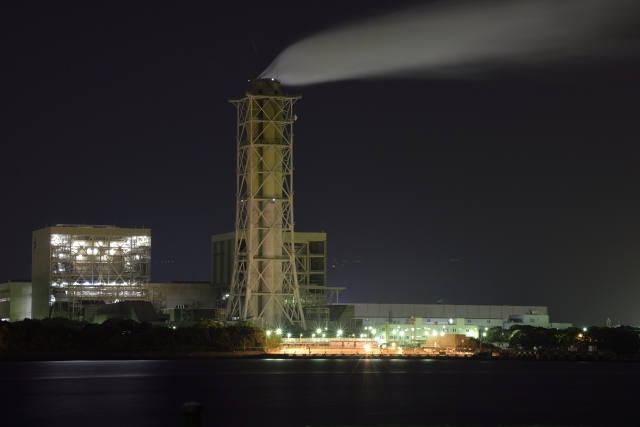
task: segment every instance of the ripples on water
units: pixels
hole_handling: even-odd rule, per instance
[[[365,424],[456,424],[485,426],[510,425],[635,425],[637,387],[640,377],[640,365],[620,363],[583,363],[571,362],[337,359],[285,360],[281,359],[251,360],[227,359],[219,360],[19,362],[1,363],[2,413],[2,424],[40,427],[99,426],[135,426],[180,427],[180,404],[193,400],[203,404],[202,426],[285,426]]]

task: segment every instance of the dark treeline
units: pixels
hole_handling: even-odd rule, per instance
[[[18,322],[0,322],[0,353],[37,352],[132,352],[163,348],[175,350],[197,347],[210,349],[212,351],[228,351],[266,346],[264,330],[248,322],[242,322],[232,326],[225,326],[210,320],[203,320],[194,326],[174,329],[166,326],[158,326],[131,320],[107,321],[101,324],[91,324],[79,321],[72,321],[62,318],[39,320],[26,319]]]
[[[506,331],[500,327],[489,329],[484,341],[488,343],[508,342],[510,348],[527,350],[540,349],[565,349],[574,348],[580,350],[587,350],[594,345],[599,350],[610,350],[618,354],[630,354],[640,352],[640,337],[637,329],[629,326],[621,326],[613,328],[591,326],[586,330],[575,328],[570,328],[558,330],[526,325],[515,325]]]

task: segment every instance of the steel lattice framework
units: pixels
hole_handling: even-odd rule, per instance
[[[73,319],[81,317],[83,306],[130,300],[142,300],[147,299],[150,274],[150,265],[151,251],[150,236],[59,234],[52,234],[50,245],[51,281],[52,293],[61,302],[67,300],[69,316]]]
[[[279,89],[279,82],[268,79],[251,80],[251,89],[245,98],[230,101],[237,107],[237,180],[234,267],[226,317],[230,320],[250,320],[265,327],[282,325],[286,323],[299,324],[306,327],[300,298],[294,251],[293,190],[293,106],[300,96],[283,96]],[[285,240],[285,233],[290,233],[290,238]]]

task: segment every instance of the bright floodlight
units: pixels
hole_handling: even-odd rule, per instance
[[[376,334],[376,332],[377,332],[375,328],[370,331],[374,334]]]
[[[317,334],[320,334],[322,331],[321,327],[320,329],[319,327],[316,331]]]
[[[341,336],[343,332],[340,328],[337,332],[337,336]]]
[[[291,333],[288,333],[287,336],[289,338],[291,338]]]
[[[453,323],[453,319],[449,319],[449,323],[452,324]]]
[[[270,336],[271,335],[271,331],[269,330],[266,332],[267,336]]]
[[[279,327],[276,331],[277,334],[280,335],[282,334],[282,329],[280,328]]]
[[[404,336],[404,331],[401,331],[400,334],[400,336]]]
[[[585,328],[584,326],[583,331],[586,332],[587,330],[586,326]]]
[[[371,350],[371,346],[369,344],[365,344],[364,346],[364,350],[366,351],[370,351]]]

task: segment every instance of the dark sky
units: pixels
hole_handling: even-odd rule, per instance
[[[609,316],[614,324],[640,324],[640,238],[639,59],[633,57],[623,61],[605,61],[536,70],[500,69],[476,78],[404,79],[400,78],[343,82],[284,88],[286,92],[304,96],[295,107],[295,218],[297,231],[327,231],[329,259],[329,286],[347,286],[342,302],[370,302],[549,305],[552,321],[602,325]],[[55,223],[111,224],[152,228],[153,241],[153,281],[210,280],[210,235],[233,230],[235,210],[235,110],[227,99],[243,96],[249,78],[258,76],[287,45],[335,24],[386,9],[385,1],[239,1],[220,6],[219,2],[3,2],[0,7],[1,115],[3,215],[0,280],[30,278],[30,232]]]

